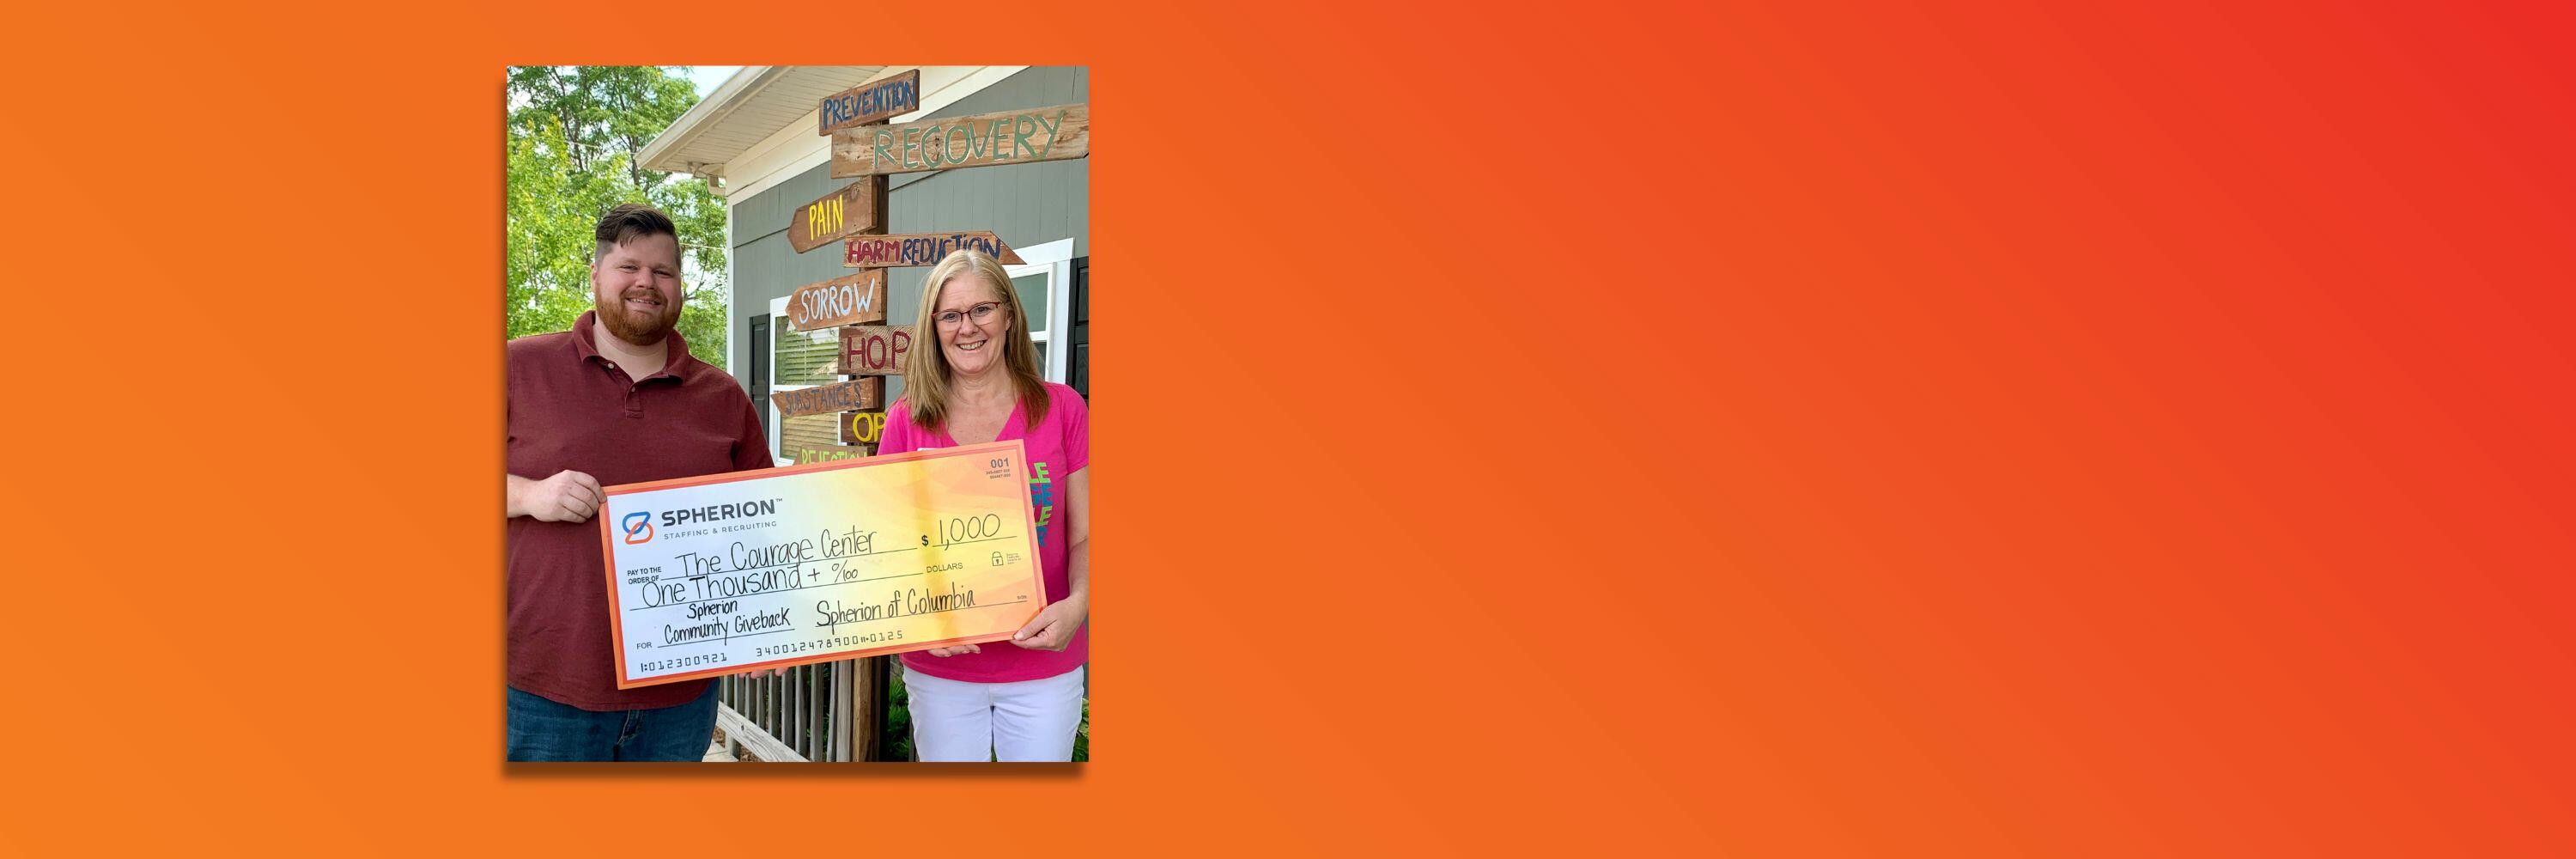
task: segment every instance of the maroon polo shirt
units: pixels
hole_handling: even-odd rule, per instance
[[[728,374],[691,356],[677,331],[669,335],[667,364],[638,382],[596,351],[594,312],[585,312],[570,331],[517,338],[507,343],[507,472],[539,481],[567,469],[589,474],[604,486],[772,467],[763,432],[747,395]],[[596,519],[577,523],[547,522],[524,516],[507,519],[507,679],[512,687],[578,708],[605,711],[667,707],[694,700],[712,679],[617,690],[600,534]]]

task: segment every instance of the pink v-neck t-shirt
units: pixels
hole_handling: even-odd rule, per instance
[[[1031,470],[1030,490],[1037,527],[1041,571],[1049,604],[1064,599],[1069,593],[1068,546],[1069,532],[1065,525],[1065,480],[1088,465],[1087,402],[1070,386],[1050,382],[1044,385],[1050,399],[1047,413],[1033,429],[1025,425],[1025,403],[1015,404],[996,440],[1022,439]],[[1087,663],[1088,627],[1087,620],[1063,652],[1024,649],[1006,640],[979,644],[980,652],[938,658],[921,651],[902,654],[905,665],[931,676],[970,682],[1012,682],[1056,677]],[[899,400],[890,406],[877,453],[888,454],[957,446],[944,427],[928,431],[912,424],[906,400]]]

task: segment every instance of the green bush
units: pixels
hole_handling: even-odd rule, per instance
[[[889,760],[910,761],[915,760],[906,693],[901,671],[892,671],[889,711],[886,723],[889,734]]]
[[[1077,735],[1072,754],[1072,760],[1078,762],[1085,762],[1089,761],[1088,738],[1088,701],[1086,696],[1083,706],[1083,714],[1077,731]]]

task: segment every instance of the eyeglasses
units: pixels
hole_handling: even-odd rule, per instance
[[[935,315],[935,319],[941,327],[956,327],[964,319],[970,316],[979,325],[992,318],[1001,306],[999,302],[978,303],[962,313],[958,311],[944,311]]]

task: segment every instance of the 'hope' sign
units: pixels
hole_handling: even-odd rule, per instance
[[[892,326],[863,325],[840,327],[842,350],[840,372],[849,375],[901,375],[914,337],[914,325]]]

